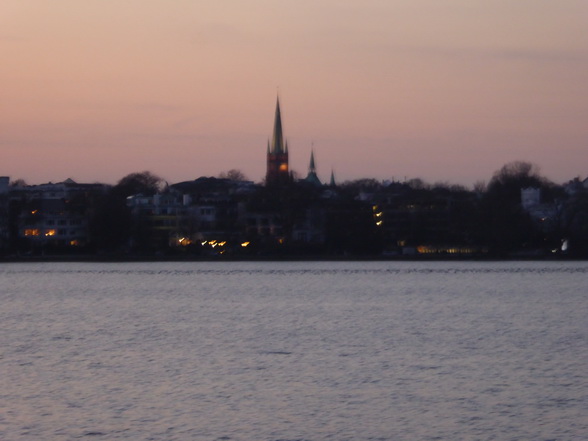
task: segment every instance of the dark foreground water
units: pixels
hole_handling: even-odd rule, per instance
[[[332,441],[357,440],[588,440],[588,263],[417,263],[355,262],[248,263],[26,264],[0,264],[0,440],[177,440],[270,441],[283,440]]]

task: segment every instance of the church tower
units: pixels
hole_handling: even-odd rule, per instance
[[[288,150],[287,141],[285,144],[283,136],[280,107],[278,97],[276,106],[275,117],[273,132],[271,143],[268,140],[267,160],[266,185],[277,185],[289,182],[290,178],[288,162]]]
[[[311,153],[308,173],[306,178],[303,180],[313,185],[318,187],[322,186],[322,184],[317,176],[314,155],[314,150],[311,150]]]

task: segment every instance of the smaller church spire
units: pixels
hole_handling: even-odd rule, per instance
[[[333,169],[331,170],[330,185],[331,187],[335,187],[336,186],[334,173]]]
[[[309,168],[309,173],[316,173],[315,161],[314,158],[314,150],[311,150],[311,154]]]
[[[308,175],[307,176],[304,180],[307,182],[312,184],[316,186],[321,186],[322,184],[317,176],[314,155],[314,151],[312,148],[310,158]]]

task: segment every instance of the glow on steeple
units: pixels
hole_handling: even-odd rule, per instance
[[[284,142],[279,97],[276,103],[276,107],[273,132],[273,136],[270,142],[268,142],[267,162],[266,185],[284,184],[290,181],[290,175],[288,163],[288,147],[287,142]]]

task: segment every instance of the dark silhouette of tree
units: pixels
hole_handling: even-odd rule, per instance
[[[563,237],[568,240],[568,248],[567,252],[573,257],[580,257],[584,258],[588,257],[588,192],[583,191],[576,194],[565,204],[562,222],[562,229]]]
[[[381,234],[374,221],[372,207],[368,204],[349,198],[345,198],[330,203],[327,208],[326,229],[326,248],[329,254],[348,255],[379,255],[382,251],[382,243]]]
[[[494,174],[488,185],[487,190],[481,203],[480,222],[485,237],[485,241],[492,253],[497,256],[505,256],[516,251],[535,250],[544,245],[540,243],[540,235],[529,214],[523,210],[521,203],[521,188],[540,188],[545,195],[555,185],[539,174],[539,168],[531,162],[517,161],[506,164]]]
[[[487,187],[487,195],[493,198],[507,201],[510,203],[520,203],[520,193],[521,189],[531,187],[542,188],[548,185],[548,180],[539,174],[539,168],[535,165],[531,163],[522,161],[516,161],[505,164],[500,170],[495,172]]]
[[[487,185],[485,181],[476,181],[473,186],[474,193],[478,194],[482,194],[486,192],[487,188]]]
[[[129,209],[126,204],[127,197],[137,194],[142,194],[148,196],[155,194],[162,188],[164,181],[158,176],[148,171],[137,173],[132,173],[124,177],[104,196],[97,203],[97,210],[91,221],[90,225],[96,248],[100,251],[107,252],[119,252],[127,248],[133,231],[133,220]]]
[[[221,179],[229,179],[229,180],[242,182],[248,180],[246,176],[241,170],[235,169],[231,169],[225,172],[221,172],[218,177]]]
[[[425,190],[430,188],[430,187],[425,181],[420,178],[412,178],[406,182],[407,185],[414,190]]]
[[[13,180],[10,184],[10,186],[13,188],[20,187],[24,187],[27,185],[26,180],[18,178],[20,179]]]
[[[131,195],[140,194],[150,196],[155,194],[162,189],[164,182],[162,178],[148,171],[132,173],[122,178],[113,189],[115,193],[125,197],[125,198]]]
[[[368,178],[364,178],[355,180],[343,182],[339,187],[342,192],[350,196],[356,196],[363,192],[364,193],[373,193],[378,191],[382,189],[382,183],[376,179]]]
[[[109,252],[120,251],[127,245],[131,229],[131,219],[130,212],[125,203],[127,200],[112,188],[97,203],[97,209],[90,221],[90,228],[94,241],[94,245],[97,251]]]

